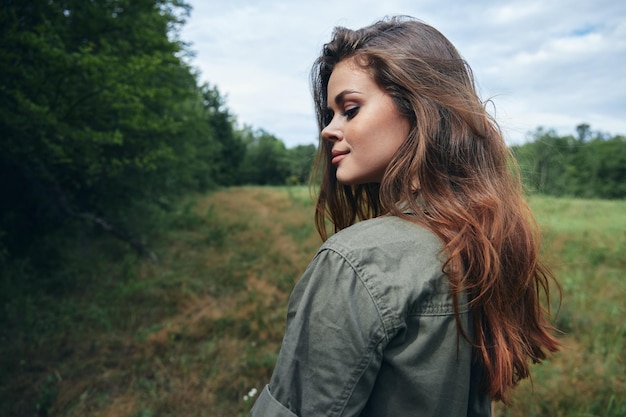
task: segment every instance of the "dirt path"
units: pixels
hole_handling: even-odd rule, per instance
[[[197,404],[189,407],[189,415],[204,407],[205,412],[198,415],[236,415],[247,409],[240,399],[251,388],[261,389],[268,379],[283,335],[287,300],[292,287],[312,257],[320,240],[314,233],[305,238],[295,239],[289,232],[313,231],[312,207],[293,201],[285,192],[264,188],[235,188],[222,191],[201,199],[196,206],[199,214],[210,212],[227,232],[225,247],[219,250],[206,249],[202,260],[207,270],[214,271],[224,281],[240,279],[242,284],[234,290],[213,293],[200,291],[186,296],[177,311],[160,322],[144,341],[132,343],[137,360],[148,362],[154,367],[152,380],[167,380],[167,387],[156,386],[160,404],[169,404],[183,401]],[[137,415],[145,406],[145,397],[133,384],[119,393],[103,409],[92,415],[113,416]],[[184,371],[176,369],[176,357],[183,357],[194,365]],[[186,407],[175,407],[178,415],[187,415]],[[163,405],[150,408],[156,411],[163,409]]]

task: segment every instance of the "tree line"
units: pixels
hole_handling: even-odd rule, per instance
[[[538,128],[530,136],[530,141],[521,145],[512,146],[511,149],[520,167],[523,182],[530,191],[548,195],[563,197],[618,199],[626,198],[626,137],[622,135],[611,135],[598,131],[593,131],[588,124],[583,123],[576,127],[577,135],[560,136],[553,130]]]

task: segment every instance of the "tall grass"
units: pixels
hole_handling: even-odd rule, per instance
[[[260,390],[270,377],[284,331],[286,307],[290,291],[321,242],[313,228],[313,209],[308,191],[305,187],[242,187],[193,198],[185,208],[163,220],[163,230],[155,248],[161,259],[157,264],[131,256],[106,238],[90,247],[76,246],[77,258],[69,257],[61,272],[81,285],[60,294],[18,292],[2,307],[11,332],[3,331],[0,349],[0,416],[246,416],[256,390]],[[555,322],[562,330],[564,349],[544,364],[532,367],[533,381],[525,381],[516,389],[512,408],[495,407],[497,416],[626,416],[624,345],[626,331],[624,306],[626,258],[626,202],[572,200],[535,197],[530,200],[544,234],[543,249],[563,288],[563,300]]]

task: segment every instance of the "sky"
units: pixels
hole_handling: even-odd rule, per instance
[[[251,0],[186,0],[193,8],[180,34],[181,41],[189,42],[194,55],[189,62],[199,73],[199,81],[217,86],[230,112],[235,115],[239,126],[246,125],[272,133],[289,147],[317,143],[318,135],[310,89],[309,75],[311,66],[337,25],[355,29],[371,24],[384,16],[401,14],[415,17],[437,28],[454,44],[473,70],[481,98],[492,102],[489,109],[499,123],[508,144],[524,143],[538,127],[553,129],[560,135],[575,134],[577,124],[588,123],[592,130],[612,135],[626,135],[626,2],[613,0],[385,0],[345,1]]]

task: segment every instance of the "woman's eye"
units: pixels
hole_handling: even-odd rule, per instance
[[[359,109],[360,108],[356,106],[345,110],[342,114],[342,116],[347,117],[348,120],[352,119],[358,113]]]

